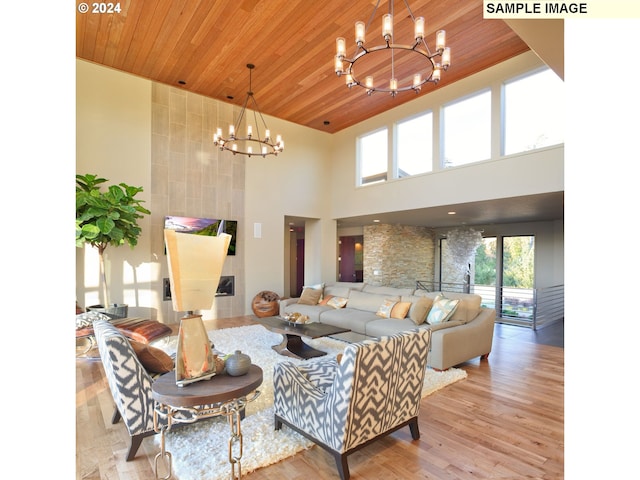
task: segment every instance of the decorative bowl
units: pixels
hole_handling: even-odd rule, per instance
[[[294,313],[285,314],[281,317],[290,325],[295,326],[299,326],[306,323],[309,319],[308,315],[303,315],[297,312],[292,312]]]

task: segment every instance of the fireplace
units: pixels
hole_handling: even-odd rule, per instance
[[[220,279],[217,291],[216,292],[216,297],[225,296],[234,296],[235,292],[235,276],[221,276]]]
[[[216,293],[215,297],[234,296],[235,294],[235,276],[221,276]],[[172,299],[171,296],[170,282],[169,278],[163,278],[163,300],[168,301]]]

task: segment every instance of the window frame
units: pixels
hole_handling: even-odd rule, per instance
[[[434,153],[434,149],[435,113],[433,109],[428,109],[394,122],[393,137],[392,141],[393,153],[393,159],[392,178],[395,179],[409,178],[415,176],[434,172],[433,164],[435,156]],[[400,175],[399,154],[400,141],[399,140],[399,130],[401,125],[418,119],[418,118],[430,116],[431,129],[430,130],[430,147],[429,158],[425,160],[427,167],[428,168],[424,171],[412,174]]]
[[[556,75],[551,68],[544,66],[540,67],[506,79],[501,82],[500,87],[500,123],[499,127],[500,143],[500,157],[508,157],[534,151],[539,151],[546,148],[553,148],[558,146],[564,144],[564,137],[562,142],[554,143],[534,148],[515,151],[508,153],[506,152],[507,142],[507,120],[506,116],[507,102],[506,94],[507,86],[541,73],[546,72]],[[564,84],[563,80],[559,78],[560,82]]]
[[[387,182],[389,175],[389,158],[388,154],[389,146],[389,129],[386,125],[357,136],[356,141],[356,185],[360,187],[383,183]],[[366,177],[362,176],[363,158],[362,140],[381,132],[386,132],[386,167],[385,172],[375,173]],[[369,179],[368,182],[364,180]]]
[[[483,88],[467,94],[449,102],[443,103],[440,107],[439,150],[439,169],[446,170],[452,168],[461,167],[486,161],[492,159],[492,143],[491,141],[493,129],[493,110],[492,106],[493,100],[493,90],[490,85]],[[467,101],[488,93],[489,133],[487,137],[488,147],[488,157],[463,163],[450,165],[446,165],[446,146],[445,137],[447,125],[445,119],[445,112],[446,108]]]

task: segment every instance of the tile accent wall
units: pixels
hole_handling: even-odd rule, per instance
[[[435,233],[431,229],[424,227],[379,224],[381,225],[365,226],[363,230],[364,240],[364,264],[363,279],[367,284],[400,287],[415,287],[416,280],[434,280],[434,271]]]
[[[152,83],[152,149],[151,173],[152,251],[160,261],[161,271],[156,291],[162,292],[162,278],[168,277],[168,267],[162,259],[165,255],[163,235],[164,219],[166,215],[218,218],[238,221],[237,255],[227,257],[222,275],[235,275],[235,296],[216,298],[213,311],[203,312],[204,320],[244,315],[244,261],[243,240],[246,229],[244,216],[245,206],[245,157],[220,152],[214,146],[212,140],[213,133],[218,126],[225,128],[233,122],[234,106],[158,83]],[[166,323],[178,323],[180,315],[174,312],[170,301],[163,301],[160,295],[158,319]]]

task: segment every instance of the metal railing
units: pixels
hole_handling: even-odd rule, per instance
[[[498,322],[503,323],[528,327],[534,330],[564,318],[564,285],[558,285],[544,288],[530,289],[491,286],[446,282],[435,282],[420,280],[416,282],[416,288],[428,291],[445,291],[463,293],[472,293],[480,295],[482,299],[481,303],[483,307],[496,309]]]

